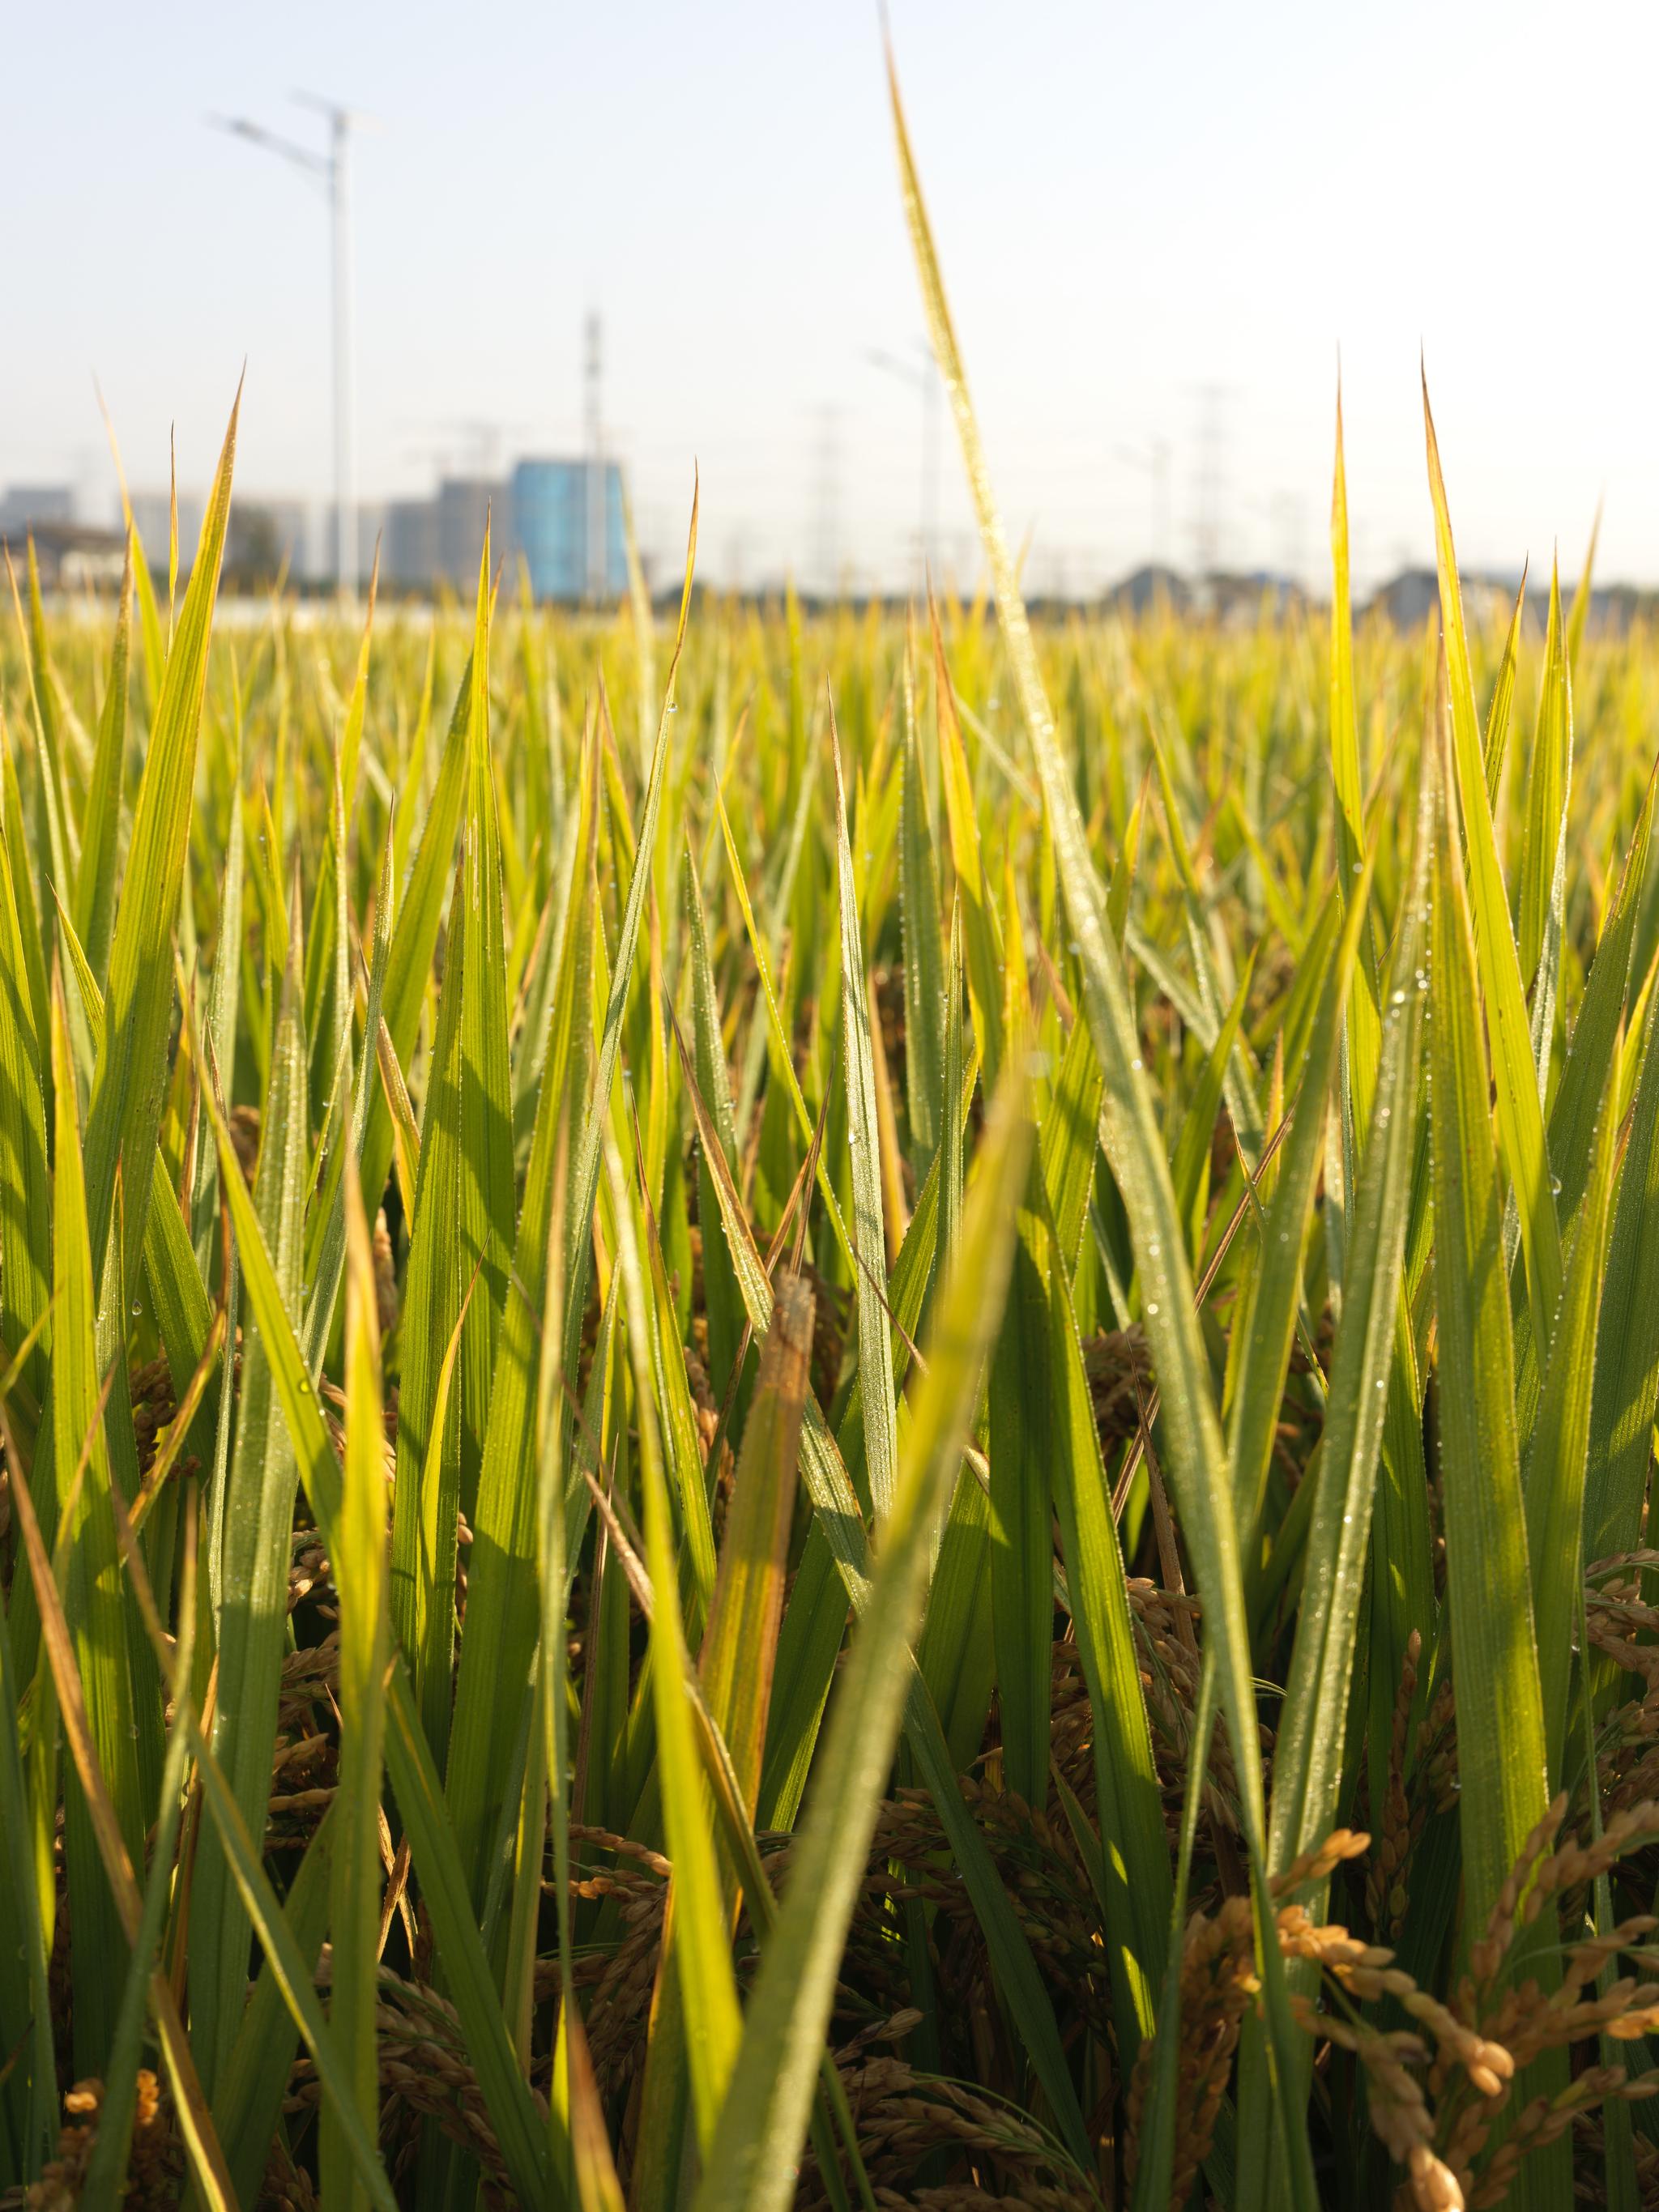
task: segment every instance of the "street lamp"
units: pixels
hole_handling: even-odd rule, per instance
[[[940,452],[939,381],[930,346],[920,339],[916,343],[920,361],[910,361],[872,347],[864,349],[866,362],[920,392],[923,402],[920,545],[925,580],[936,570]]]
[[[321,153],[284,137],[246,118],[209,118],[211,125],[283,158],[324,185],[331,209],[332,297],[333,459],[337,577],[339,592],[347,600],[356,597],[357,576],[356,507],[352,346],[352,264],[349,210],[349,149],[352,129],[363,119],[344,106],[310,94],[298,93],[294,98],[321,112],[329,125],[329,150]]]

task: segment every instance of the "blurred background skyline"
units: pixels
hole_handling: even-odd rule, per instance
[[[298,3],[278,15],[194,5],[20,12],[9,27],[9,341],[0,352],[0,487],[38,506],[48,494],[81,523],[109,523],[117,491],[93,380],[106,398],[135,492],[165,494],[172,424],[186,526],[246,358],[238,490],[292,530],[298,568],[333,574],[330,220],[321,181],[209,124],[240,116],[325,154],[327,119],[292,98],[302,88],[364,114],[351,142],[356,477],[367,537],[452,487],[502,486],[523,456],[619,465],[654,576],[678,569],[696,461],[702,467],[702,577],[723,586],[902,591],[916,583],[922,550],[965,587],[978,567],[952,428],[932,386],[896,178],[875,7],[775,8],[744,0],[552,10],[506,0],[488,10]],[[1645,266],[1656,18],[1638,8],[1401,4],[1364,12],[1272,0],[1255,10],[896,0],[891,30],[915,145],[1003,508],[1037,595],[1090,594],[1142,564],[1271,573],[1323,592],[1337,352],[1340,347],[1358,585],[1433,561],[1417,375],[1423,345],[1465,566],[1576,573],[1602,493],[1601,577],[1659,583],[1659,427],[1646,388],[1656,319]],[[564,488],[537,479],[550,545]],[[479,516],[453,497],[452,532],[477,539]]]

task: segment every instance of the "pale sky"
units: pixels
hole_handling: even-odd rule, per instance
[[[372,112],[355,165],[359,475],[364,497],[426,489],[440,467],[579,447],[583,317],[604,314],[608,441],[630,470],[642,538],[660,568],[679,557],[695,459],[702,466],[704,574],[750,584],[833,559],[855,583],[902,581],[915,557],[923,404],[866,355],[913,349],[923,327],[896,188],[874,0],[608,0],[598,6],[287,0],[283,7],[3,3],[0,109],[6,172],[0,356],[0,483],[73,478],[99,507],[114,498],[92,380],[102,383],[136,486],[164,485],[174,422],[184,485],[205,481],[244,358],[248,369],[237,481],[248,494],[329,490],[328,228],[323,200],[295,171],[206,126],[209,113],[245,113],[298,137],[321,127],[289,94],[308,87]],[[1095,584],[1163,550],[1189,564],[1200,517],[1206,422],[1220,554],[1229,563],[1288,565],[1324,586],[1333,404],[1340,348],[1358,568],[1370,576],[1432,557],[1417,376],[1424,348],[1462,557],[1467,565],[1577,564],[1603,492],[1602,576],[1659,583],[1659,313],[1653,270],[1659,15],[1651,6],[1396,0],[1388,6],[890,0],[894,37],[916,153],[1004,510],[1039,586]],[[942,535],[947,556],[968,562],[967,506],[947,425]],[[1162,503],[1152,456],[1168,452]]]

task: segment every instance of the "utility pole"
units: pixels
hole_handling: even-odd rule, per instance
[[[586,325],[584,376],[586,461],[586,595],[590,604],[598,604],[605,599],[609,569],[608,523],[605,495],[602,392],[603,341],[601,316],[595,309],[588,313]]]
[[[356,598],[358,568],[353,346],[353,274],[349,190],[351,135],[364,118],[340,104],[300,92],[295,100],[320,112],[329,127],[329,149],[325,154],[283,137],[245,118],[209,118],[210,124],[283,158],[323,185],[331,210],[332,412],[336,567],[338,592],[347,601]]]
[[[917,544],[923,588],[929,574],[937,575],[942,413],[940,382],[930,345],[917,340],[918,361],[914,362],[875,348],[865,349],[866,361],[920,392],[922,405],[921,473],[921,517]]]

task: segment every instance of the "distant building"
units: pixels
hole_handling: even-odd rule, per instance
[[[388,517],[388,503],[376,501],[361,501],[357,507],[356,519],[358,550],[357,556],[360,586],[365,591],[375,557],[377,544],[380,549],[382,574],[386,573],[386,537]]]
[[[466,595],[475,592],[487,524],[493,520],[496,543],[503,541],[507,527],[506,489],[497,481],[478,478],[446,478],[441,482],[435,501],[435,577],[446,580]]]
[[[14,485],[0,494],[0,537],[20,549],[26,542],[30,529],[46,525],[68,526],[74,522],[75,497],[71,486],[63,484]]]
[[[438,574],[438,511],[434,500],[426,499],[395,499],[387,504],[381,553],[381,583],[402,591],[429,588]]]
[[[228,577],[248,586],[270,586],[283,572],[295,581],[307,573],[310,515],[306,502],[290,497],[244,497],[234,495],[228,526],[224,566]],[[181,567],[192,556],[193,545],[180,542]],[[157,546],[146,536],[146,553],[153,562],[156,558]],[[181,510],[181,541],[185,538]]]
[[[132,518],[143,543],[144,556],[152,572],[165,575],[168,563],[170,495],[167,489],[141,490],[131,494]],[[195,556],[205,510],[205,501],[200,495],[180,491],[178,499],[179,563],[181,573],[187,572]]]
[[[124,533],[70,521],[30,520],[26,532],[13,540],[9,532],[0,528],[0,534],[20,564],[26,544],[33,542],[41,586],[46,592],[112,591],[119,587],[126,545]]]
[[[1429,620],[1437,620],[1440,603],[1437,573],[1431,568],[1407,568],[1377,586],[1364,610],[1403,630],[1420,629]],[[1623,636],[1636,619],[1652,617],[1655,595],[1626,585],[1594,585],[1586,612],[1586,629],[1590,635]],[[1489,574],[1466,569],[1459,579],[1467,620],[1508,628],[1521,582],[1520,574]],[[1522,624],[1529,635],[1541,639],[1547,621],[1548,591],[1536,575],[1529,585]]]
[[[1193,593],[1186,578],[1169,567],[1154,563],[1139,567],[1105,594],[1108,605],[1141,617],[1164,605],[1176,612],[1185,611],[1190,605]]]
[[[447,476],[430,496],[360,501],[356,514],[360,581],[366,584],[379,539],[380,586],[391,593],[426,595],[446,585],[466,601],[475,591],[487,524],[496,569],[523,558],[537,599],[580,602],[593,596],[614,605],[628,590],[622,471],[617,463],[529,457],[518,462],[506,480],[480,476]],[[325,583],[334,577],[337,551],[331,510],[301,497],[237,494],[232,500],[225,551],[225,574],[234,589],[264,588],[283,571],[292,585]],[[132,512],[151,573],[164,577],[167,561],[169,492],[153,489],[131,494]],[[23,526],[7,520],[15,513],[37,517],[52,503],[70,504],[70,489],[48,487],[0,494],[0,536],[21,547]],[[205,507],[201,494],[181,491],[179,496],[179,568],[186,575],[196,551]]]
[[[591,585],[597,585],[599,596],[612,601],[625,593],[628,581],[623,516],[622,475],[615,461],[595,466],[583,460],[528,459],[518,462],[510,482],[513,541],[526,562],[534,597],[539,600],[579,600],[589,595]]]

